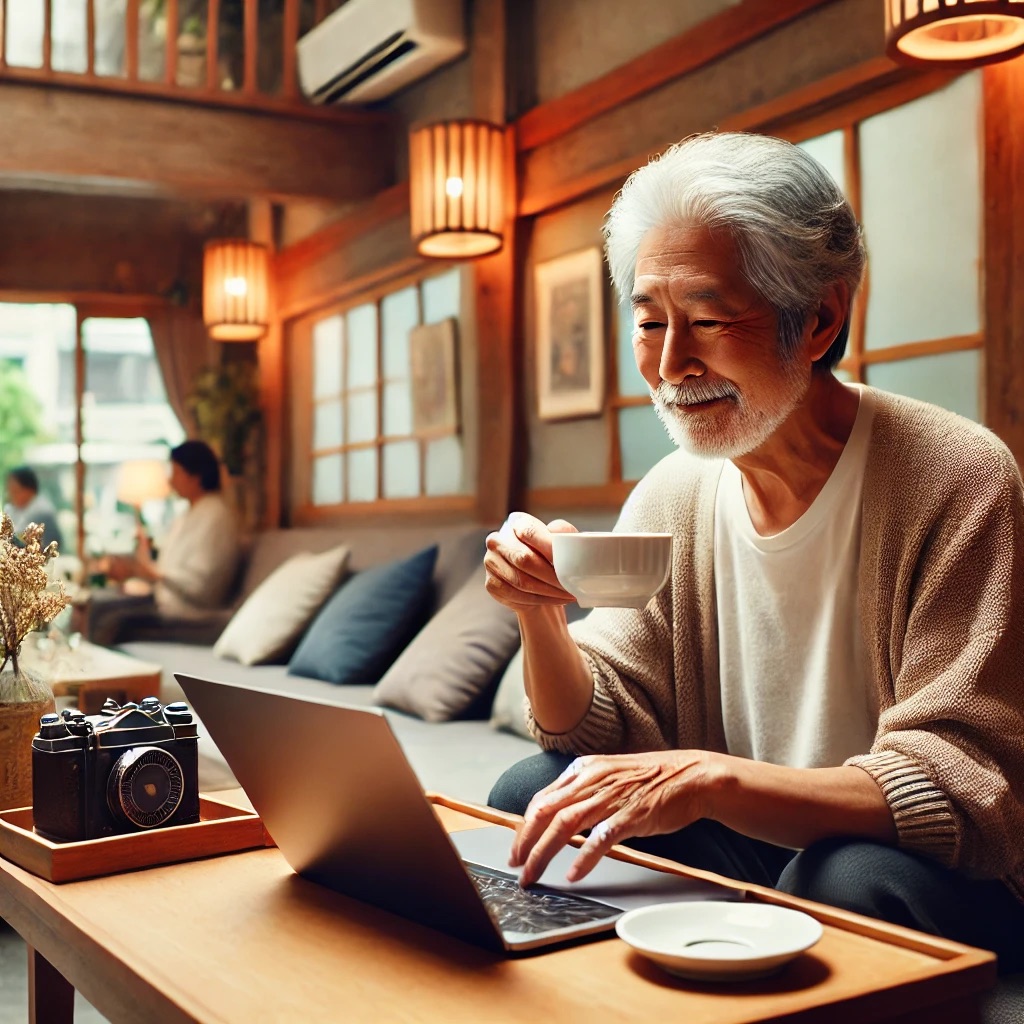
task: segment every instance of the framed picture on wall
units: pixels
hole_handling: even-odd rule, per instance
[[[605,385],[604,274],[600,249],[594,247],[538,264],[535,269],[536,315],[536,373],[539,417],[545,421],[599,414],[603,406]]]
[[[410,377],[412,392],[412,421],[413,433],[419,436],[441,436],[457,433],[459,429],[459,416],[456,361],[456,322],[453,317],[436,323],[414,327],[409,332]]]

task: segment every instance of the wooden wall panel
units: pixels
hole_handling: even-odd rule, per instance
[[[722,121],[835,73],[880,56],[884,49],[877,0],[840,0],[820,8],[695,71],[633,101],[621,104],[521,157],[521,212],[533,212],[551,204],[547,197],[565,195],[567,181],[593,176],[592,188],[616,180],[648,155],[661,151],[669,142],[719,126]],[[600,171],[611,166],[611,176],[602,176]]]
[[[984,402],[986,424],[1007,443],[1020,465],[1024,465],[1024,59],[990,66],[984,72],[985,164],[984,168],[985,228],[984,320],[986,327],[985,393]]]

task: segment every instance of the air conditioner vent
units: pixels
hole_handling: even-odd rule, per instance
[[[300,82],[305,94],[316,103],[366,103],[382,99],[466,52],[463,0],[349,0],[299,40],[297,45]]]

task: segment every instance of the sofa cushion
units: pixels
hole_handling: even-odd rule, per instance
[[[438,549],[434,545],[406,559],[375,566],[351,577],[325,604],[302,639],[289,664],[289,674],[320,679],[338,684],[376,683],[425,621],[433,601],[433,574]]]
[[[513,733],[527,739],[532,739],[526,725],[525,702],[526,698],[523,674],[523,656],[521,648],[510,661],[503,674],[494,697],[489,725],[496,729]],[[566,618],[570,624],[581,619],[588,613],[588,609],[581,609],[577,603],[566,605]]]
[[[489,689],[497,674],[507,663],[519,644],[519,632],[515,614],[487,596],[485,589],[485,571],[481,565],[449,602],[435,614],[398,658],[375,687],[374,702],[399,709],[432,722],[447,721],[461,716]]]
[[[214,646],[214,653],[217,657],[234,659],[245,665],[268,663],[283,659],[290,653],[316,613],[336,587],[344,572],[349,555],[348,546],[340,545],[320,554],[302,552],[288,559],[268,576],[248,597],[232,618]]]

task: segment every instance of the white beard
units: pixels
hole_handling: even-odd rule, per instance
[[[782,389],[760,394],[753,400],[727,381],[705,382],[699,378],[680,385],[672,385],[663,381],[651,395],[655,410],[670,437],[677,446],[699,457],[711,459],[735,459],[755,450],[765,443],[802,401],[810,386],[810,372],[801,370],[795,362],[787,360],[783,367]],[[724,410],[717,408],[705,412],[687,413],[678,407],[710,400],[723,397],[732,404]]]

